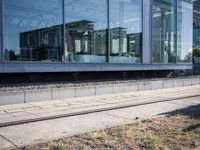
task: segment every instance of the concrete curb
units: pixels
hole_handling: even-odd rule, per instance
[[[87,86],[81,87],[57,88],[53,88],[41,90],[37,90],[31,91],[29,90],[21,92],[14,92],[0,93],[0,105],[13,104],[20,103],[24,103],[40,101],[54,100],[70,98],[78,97],[91,96],[108,94],[121,93],[139,91],[152,90],[159,89],[163,89],[177,87],[182,87],[196,85],[200,85],[200,77],[192,77],[194,78],[169,79],[163,80],[159,80],[151,81],[153,80],[133,83],[112,84],[106,85]]]

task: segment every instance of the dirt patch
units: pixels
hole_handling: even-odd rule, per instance
[[[37,145],[24,147],[23,149],[28,150],[71,150],[82,149],[87,150],[94,149],[103,150],[107,149],[126,150],[172,150],[190,150],[199,146],[200,146],[200,105],[199,105],[167,113],[163,116],[150,119],[149,120],[139,121],[135,123],[116,127],[95,132],[78,135],[68,138],[41,144]]]

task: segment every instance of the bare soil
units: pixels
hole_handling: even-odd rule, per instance
[[[191,150],[195,148],[200,146],[200,105],[192,106],[188,108],[162,114],[154,118],[147,120],[139,121],[132,124],[125,125],[94,132],[78,135],[71,137],[50,142],[37,145],[24,147],[23,149],[28,150],[78,150],[88,150],[92,149],[101,150],[108,150],[112,149],[121,150]]]

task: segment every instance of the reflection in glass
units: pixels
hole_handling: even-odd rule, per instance
[[[65,58],[67,62],[98,62],[102,63],[105,62],[106,58],[107,46],[107,26],[108,22],[107,17],[107,0],[65,0],[65,18],[66,34],[65,32],[67,49],[65,51]]]
[[[194,1],[194,10],[193,25],[193,47],[196,48],[200,48],[200,1],[198,0],[196,1]]]
[[[153,19],[152,44],[153,54],[153,58],[152,58],[154,63],[175,63],[176,61],[177,50],[176,49],[176,34],[177,30],[176,25],[176,0],[153,0]]]
[[[40,0],[34,1],[36,0],[4,0],[4,56],[5,60],[10,61],[62,61],[62,53],[63,46],[62,41],[62,28],[63,30],[62,23],[62,0]]]
[[[121,63],[139,63],[141,62],[142,50],[142,0],[110,0],[110,21],[111,39],[110,62]]]
[[[177,42],[178,58],[178,62],[187,63],[191,62],[192,60],[192,40],[190,39],[193,39],[192,34],[193,34],[192,31],[193,25],[192,27],[193,17],[193,8],[191,3],[186,2],[182,0],[178,0],[178,4],[177,25],[178,26],[177,31]]]

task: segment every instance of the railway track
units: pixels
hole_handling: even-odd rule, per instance
[[[108,111],[114,110],[127,108],[139,106],[145,105],[159,103],[164,102],[177,101],[175,100],[186,99],[195,98],[199,97],[200,99],[200,94],[195,94],[197,95],[183,96],[178,97],[174,98],[170,98],[162,99],[156,101],[152,101],[140,103],[134,104],[123,104],[123,103],[119,105],[113,106],[103,107],[105,108],[92,109],[83,111],[79,111],[71,113],[67,113],[56,115],[49,116],[45,117],[40,117],[32,119],[28,119],[17,121],[2,123],[0,123],[0,128],[11,126],[13,126],[25,124],[37,122],[43,121],[56,119],[69,117],[82,115],[95,113],[99,112]]]

